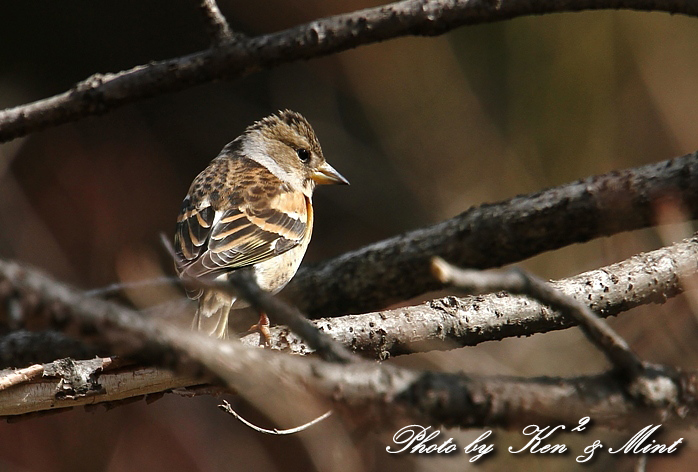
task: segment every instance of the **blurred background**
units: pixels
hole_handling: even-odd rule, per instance
[[[315,195],[316,227],[305,261],[318,261],[404,231],[452,217],[473,205],[497,201],[592,175],[676,157],[698,149],[697,20],[664,14],[608,11],[535,17],[460,29],[436,38],[402,38],[311,61],[286,65],[230,82],[218,82],[126,106],[105,115],[46,130],[0,146],[0,257],[26,262],[84,289],[173,272],[157,237],[160,232],[172,234],[178,209],[191,181],[223,147],[252,122],[284,107],[299,111],[313,123],[329,162],[353,183],[349,188],[321,188]],[[152,404],[143,401],[109,411],[74,411],[0,426],[0,471],[245,470],[497,470],[504,469],[569,470],[579,468],[573,460],[591,436],[620,445],[630,436],[593,431],[580,440],[562,435],[573,453],[557,458],[507,454],[506,447],[526,444],[519,432],[495,431],[497,454],[471,465],[463,451],[443,458],[387,455],[385,449],[395,431],[374,431],[371,425],[349,424],[335,418],[293,437],[269,437],[255,433],[218,411],[214,397],[182,398],[170,395]],[[206,48],[210,44],[195,0],[148,1],[56,2],[7,2],[0,17],[0,109],[59,94],[95,72],[115,72],[152,61],[180,56]],[[402,365],[442,370],[523,375],[575,375],[599,372],[607,367],[601,355],[575,329],[443,352],[405,356],[393,361]],[[695,301],[685,295],[660,306],[641,307],[610,321],[646,360],[695,369],[698,358]],[[548,279],[575,275],[681,239],[693,232],[692,224],[674,224],[577,245],[525,261],[521,265]],[[359,0],[290,2],[270,0],[265,3],[218,1],[235,30],[251,35],[268,33],[322,17],[381,4]],[[649,461],[649,470],[693,470],[698,438],[692,431],[667,431],[659,440],[685,439],[681,454]],[[263,427],[292,427],[261,414],[236,397],[231,399],[240,413]],[[633,462],[604,454],[586,470],[632,470]],[[659,221],[670,223],[681,218],[681,207],[669,203],[657,207]],[[482,432],[443,430],[442,438],[453,437],[462,448]],[[269,392],[269,402],[283,402],[283,392]]]

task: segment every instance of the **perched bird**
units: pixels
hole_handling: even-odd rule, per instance
[[[349,184],[347,180],[326,162],[318,140],[311,126],[303,116],[290,110],[284,110],[260,120],[247,128],[242,135],[224,147],[218,156],[194,180],[181,206],[174,241],[176,271],[182,279],[224,280],[230,271],[250,270],[261,289],[272,293],[280,291],[296,273],[310,241],[314,218],[311,200],[316,184]],[[244,308],[246,303],[220,291],[199,286],[188,289],[189,297],[199,302],[193,325],[197,329],[219,337],[226,337],[230,308]],[[269,321],[263,312],[256,327],[267,339]]]

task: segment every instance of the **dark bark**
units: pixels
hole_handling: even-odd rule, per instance
[[[113,74],[96,74],[79,83],[67,92],[43,100],[0,111],[0,143],[49,127],[108,112],[118,107],[150,97],[178,91],[216,80],[240,78],[256,71],[300,60],[315,58],[347,50],[361,45],[374,43],[402,36],[413,35],[433,36],[442,34],[460,26],[496,22],[522,16],[589,10],[624,9],[643,11],[659,11],[698,16],[698,4],[690,1],[652,0],[606,0],[510,1],[505,2],[484,0],[407,0],[400,2],[321,19],[278,32],[251,38],[238,37],[233,41],[190,55],[151,63]]]
[[[687,219],[698,218],[698,153],[693,153],[679,158],[584,179],[537,193],[513,198],[502,202],[475,207],[451,219],[393,237],[300,270],[283,294],[310,317],[332,316],[376,310],[442,287],[430,272],[431,259],[437,256],[462,267],[485,269],[517,262],[543,252],[617,233],[655,225],[655,204],[664,197],[676,198],[685,210]]]

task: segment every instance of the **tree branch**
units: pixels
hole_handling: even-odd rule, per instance
[[[435,427],[441,425],[467,427],[497,427],[513,428],[534,423],[540,425],[564,423],[573,424],[593,410],[595,426],[617,429],[629,429],[640,423],[660,422],[685,427],[698,424],[695,393],[698,389],[698,371],[675,374],[675,380],[681,387],[673,405],[667,404],[648,408],[633,401],[624,391],[624,384],[612,373],[574,378],[486,376],[473,376],[428,372],[402,371],[380,365],[361,363],[361,367],[334,371],[330,364],[284,356],[272,356],[260,349],[244,349],[243,366],[234,370],[242,372],[258,371],[269,361],[276,371],[284,369],[291,373],[294,382],[308,382],[308,387],[326,394],[335,386],[340,393],[331,395],[340,409],[387,417],[408,412]],[[169,392],[174,389],[182,395],[209,394],[211,389],[195,387],[201,383],[195,378],[175,375],[165,369],[133,367],[114,371],[94,372],[94,381],[98,388],[70,398],[56,398],[56,392],[64,378],[60,376],[30,381],[0,393],[0,417],[9,417],[45,411],[103,404],[117,407],[122,400],[152,397],[159,392]],[[230,351],[226,350],[220,361],[237,367],[241,345]],[[365,378],[360,372],[369,364]],[[301,378],[312,370],[307,381]],[[400,380],[395,386],[390,386],[394,380]],[[78,361],[78,365],[93,361]],[[440,398],[438,402],[429,399]]]
[[[626,388],[628,394],[648,405],[665,403],[676,395],[676,385],[668,380],[669,375],[657,375],[663,368],[643,362],[635,353],[624,339],[590,309],[586,303],[566,294],[534,275],[515,269],[499,273],[492,273],[463,269],[453,266],[439,258],[432,260],[432,268],[436,276],[440,281],[469,292],[491,292],[504,290],[512,294],[526,295],[556,310],[565,318],[571,319],[580,326],[587,338],[603,353]]]
[[[363,314],[315,320],[317,325],[341,343],[380,359],[402,354],[437,349],[446,350],[461,346],[469,346],[492,340],[524,336],[568,328],[575,324],[572,320],[526,297],[502,293],[481,296],[445,297],[419,305]],[[587,305],[595,312],[604,317],[615,315],[643,304],[661,303],[683,291],[685,282],[698,274],[698,235],[670,246],[635,256],[621,262],[552,283],[553,287]],[[271,328],[271,343],[273,347],[303,354],[311,350],[284,326]],[[242,342],[254,344],[253,336],[245,336]]]
[[[607,359],[626,380],[632,381],[644,373],[645,368],[642,361],[632,350],[626,341],[601,318],[596,315],[585,303],[568,295],[536,276],[517,269],[493,273],[458,268],[439,258],[433,258],[432,269],[439,281],[469,293],[489,293],[505,291],[511,294],[528,296],[554,309],[564,317],[570,318],[579,325],[589,340],[605,355]]]
[[[135,367],[124,369],[109,369],[101,367],[111,362],[109,358],[73,362],[77,367],[87,373],[91,380],[80,393],[75,391],[73,385],[73,377],[67,372],[58,370],[54,366],[66,362],[62,360],[43,365],[31,366],[36,370],[42,370],[38,378],[26,379],[0,391],[0,417],[6,417],[20,415],[42,411],[64,409],[78,406],[121,401],[168,391],[179,388],[199,385],[201,381],[194,377],[178,376],[167,370],[150,367]],[[0,384],[10,380],[15,381],[18,374],[27,369],[23,369],[19,371],[7,373],[1,378]],[[65,395],[66,389],[73,389],[72,395]],[[64,395],[56,395],[60,391]],[[52,373],[46,375],[47,370]]]
[[[283,383],[286,395],[297,389],[309,390],[333,401],[336,409],[354,416],[371,418],[379,424],[382,419],[408,414],[415,419],[437,427],[441,426],[514,428],[531,424],[574,424],[593,410],[595,426],[616,429],[631,429],[639,424],[656,423],[685,427],[698,424],[698,372],[670,373],[666,380],[676,386],[671,397],[649,407],[633,400],[625,392],[625,384],[613,373],[572,378],[491,376],[475,376],[411,370],[367,362],[340,365],[316,359],[302,358],[215,340],[204,343],[179,330],[173,338],[174,342],[205,363],[241,393],[253,382],[262,382],[264,388]],[[198,384],[198,379],[172,375],[169,371],[152,368],[135,368],[116,372],[95,372],[95,382],[102,390],[56,401],[55,392],[61,380],[51,379],[20,385],[0,394],[0,416],[4,417],[31,412],[116,401]],[[188,393],[195,396],[199,391],[195,389]],[[29,396],[31,401],[20,400]]]
[[[445,297],[414,306],[357,315],[318,319],[313,323],[340,343],[373,358],[381,359],[407,353],[438,349],[447,350],[462,346],[471,346],[487,341],[522,336],[568,328],[574,324],[556,312],[525,297],[506,294],[492,294],[478,297]],[[551,283],[554,287],[584,303],[602,316],[612,316],[644,304],[660,303],[682,292],[684,283],[698,272],[695,262],[698,258],[698,238],[694,237],[665,248],[634,256],[625,261]],[[85,358],[95,355],[95,348],[88,349],[72,340],[67,340],[52,332],[31,333],[24,331],[0,338],[0,358],[5,366],[19,366],[67,356]],[[271,345],[275,349],[305,354],[314,351],[286,326],[271,327]],[[251,334],[242,338],[242,342],[250,346],[258,345],[258,335]],[[0,265],[0,279],[9,275],[7,266]],[[12,292],[0,290],[0,303]],[[44,351],[48,352],[48,357],[36,357]]]
[[[408,370],[366,361],[340,364],[288,355],[214,339],[167,325],[157,325],[118,305],[89,298],[36,272],[0,260],[0,300],[13,298],[21,304],[23,319],[28,325],[51,326],[97,341],[118,351],[156,363],[190,371],[211,373],[252,401],[265,403],[259,391],[270,392],[282,382],[285,397],[307,399],[310,392],[332,401],[336,408],[349,414],[380,419],[406,413],[437,426],[493,426],[512,427],[533,422],[576,422],[580,412],[596,411],[602,425],[625,426],[636,420],[638,413],[667,422],[693,421],[696,413],[696,375],[675,373],[668,370],[655,370],[654,375],[671,386],[649,407],[633,401],[621,392],[623,387],[614,374],[576,379],[526,379],[511,377],[480,377]],[[88,368],[88,392],[98,382]],[[7,323],[8,309],[0,310],[0,321]],[[0,393],[0,398],[14,391],[18,385]]]
[[[661,11],[698,17],[698,6],[695,2],[674,0],[566,0],[533,2],[517,0],[502,2],[486,0],[406,0],[400,2],[321,19],[275,33],[243,39],[186,56],[151,63],[113,74],[96,74],[79,83],[67,92],[43,100],[0,111],[0,143],[46,128],[90,116],[102,114],[121,106],[149,97],[178,91],[215,80],[239,78],[258,70],[300,60],[324,56],[364,45],[408,35],[440,35],[459,26],[495,22],[528,15],[608,9],[629,9],[641,11]]]
[[[655,225],[655,203],[668,196],[678,199],[685,210],[687,219],[698,218],[698,152],[679,158],[584,179],[537,193],[513,198],[502,202],[474,207],[451,219],[380,241],[321,263],[301,268],[282,294],[311,317],[331,316],[375,310],[443,287],[430,272],[430,259],[437,256],[455,264],[471,268],[486,269],[516,262],[540,253],[603,236]]]
[[[209,35],[211,38],[213,47],[217,47],[233,40],[234,36],[232,31],[227,21],[221,12],[215,0],[199,0],[199,8],[206,23],[206,27]]]

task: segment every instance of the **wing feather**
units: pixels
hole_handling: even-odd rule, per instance
[[[251,160],[241,158],[220,163],[214,161],[193,183],[188,196],[183,202],[175,234],[176,266],[179,273],[193,278],[211,274],[215,275],[261,262],[296,247],[308,235],[312,225],[312,216],[309,212],[309,202],[302,193],[293,191],[265,168]],[[237,186],[231,182],[241,182]]]

